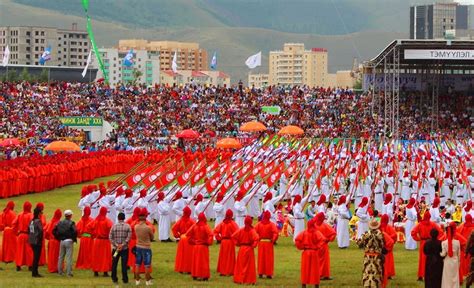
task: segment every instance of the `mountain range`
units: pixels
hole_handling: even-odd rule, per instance
[[[361,61],[371,59],[392,40],[398,38],[407,38],[409,23],[409,7],[415,3],[431,3],[432,0],[281,0],[90,0],[90,13],[98,46],[103,47],[116,46],[119,39],[138,38],[153,40],[172,40],[197,42],[211,54],[216,50],[218,54],[218,69],[230,74],[233,82],[247,79],[248,70],[244,64],[245,58],[261,50],[264,56],[262,67],[255,69],[251,73],[266,72],[268,63],[268,51],[282,49],[283,42],[304,43],[307,48],[322,47],[329,50],[329,71],[351,69],[354,57]],[[84,12],[80,0],[1,0],[0,5],[0,26],[30,25],[35,26],[70,27],[73,22],[85,28]]]

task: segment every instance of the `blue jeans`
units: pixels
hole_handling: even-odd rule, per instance
[[[136,247],[136,260],[135,262],[136,266],[140,266],[143,262],[143,265],[147,268],[151,266],[152,251],[148,248],[142,248]]]
[[[128,283],[127,265],[128,261],[128,249],[124,249],[120,251],[119,251],[116,257],[113,257],[112,262],[112,272],[111,277],[113,282],[117,282],[118,281],[117,274],[117,269],[118,263],[121,257],[122,280],[124,283]],[[115,255],[116,250],[114,248],[112,251],[112,255]]]

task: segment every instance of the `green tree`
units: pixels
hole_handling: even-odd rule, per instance
[[[29,73],[26,67],[24,67],[21,72],[19,76],[19,80],[24,81],[30,81],[32,80],[32,76]]]
[[[44,67],[38,77],[38,82],[48,82],[48,74],[49,74],[47,69],[45,68]]]
[[[18,80],[18,75],[16,70],[12,69],[7,72],[9,73],[6,73],[6,80],[8,80],[10,82],[14,82]]]

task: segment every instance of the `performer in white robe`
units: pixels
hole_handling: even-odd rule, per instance
[[[182,216],[184,207],[186,207],[185,199],[183,199],[183,195],[181,191],[177,191],[172,200],[173,201],[172,208],[173,213],[175,216],[174,222],[177,222]]]
[[[386,214],[389,218],[389,223],[393,223],[394,212],[393,209],[393,198],[392,194],[389,193],[385,195],[385,197],[384,202],[382,208],[382,214],[380,215]]]
[[[407,171],[405,171],[403,175],[401,184],[402,188],[401,193],[401,198],[405,201],[409,201],[409,200],[411,196],[411,187],[410,189],[411,180],[409,176],[409,172]]]
[[[394,174],[393,170],[390,170],[385,178],[385,182],[387,186],[387,193],[391,193],[393,195],[395,191],[395,183]]]
[[[432,171],[427,179],[426,184],[426,189],[428,193],[429,199],[427,200],[427,204],[432,204],[435,197],[435,189],[436,181],[434,171]]]
[[[433,201],[433,203],[429,210],[431,218],[429,219],[433,222],[434,222],[439,225],[441,222],[441,218],[439,208],[440,203],[440,199],[439,197],[435,197]]]
[[[300,195],[297,195],[294,197],[292,211],[293,211],[294,223],[294,227],[293,240],[303,231],[305,227],[304,212],[303,208],[310,195],[309,194],[309,193],[302,199]]]
[[[417,242],[412,238],[411,233],[411,232],[415,226],[417,221],[417,214],[416,209],[414,206],[416,201],[415,198],[411,198],[408,203],[406,207],[406,216],[407,220],[405,224],[405,249],[410,250],[416,250],[417,248]]]
[[[376,181],[377,183],[375,184],[374,191],[374,206],[377,211],[382,211],[383,207],[384,197],[383,193],[384,189],[384,180],[383,178],[379,176]]]
[[[224,220],[226,211],[224,209],[224,205],[221,203],[224,199],[224,194],[220,193],[218,193],[216,197],[216,200],[213,206],[213,210],[216,218],[214,227],[216,227]]]
[[[349,222],[351,218],[350,212],[347,206],[346,200],[346,196],[342,195],[339,199],[337,205],[337,242],[339,248],[345,248],[349,247],[350,243],[349,226]]]
[[[122,187],[118,187],[116,191],[115,202],[115,209],[118,216],[118,213],[123,212],[123,202],[125,199],[125,191],[123,187],[121,186]]]
[[[356,214],[359,219],[357,227],[357,239],[360,239],[364,233],[368,231],[368,222],[370,221],[370,217],[368,213],[368,205],[369,207],[368,199],[367,197],[363,197],[357,209],[357,210]]]
[[[106,207],[107,209],[107,218],[108,218],[114,223],[116,223],[117,219],[117,215],[115,207],[115,195],[109,195],[106,195],[101,198],[100,199],[98,203],[99,203],[100,207]]]
[[[459,178],[454,189],[455,190],[453,194],[456,196],[455,199],[457,205],[461,205],[464,203],[466,195],[466,186],[463,182],[461,178]]]
[[[127,189],[126,191],[125,189],[125,197],[122,203],[121,208],[124,213],[125,213],[126,219],[128,219],[133,215],[133,211],[134,207],[133,203],[136,201],[137,197],[133,197],[133,193],[131,189]]]
[[[362,193],[363,197],[365,197],[370,198],[372,193],[372,184],[374,180],[373,179],[369,174],[363,182],[362,185]]]
[[[97,217],[98,214],[100,209],[100,204],[99,202],[102,197],[105,196],[106,192],[105,186],[104,188],[94,191],[90,194],[89,201],[90,202],[88,206],[92,207],[91,208],[91,217],[93,218]]]
[[[446,206],[446,201],[451,198],[451,190],[450,186],[454,183],[453,182],[451,178],[450,172],[446,172],[444,178],[443,177],[443,182],[440,190],[441,190],[440,196],[441,206]]]
[[[276,216],[275,213],[275,205],[279,202],[280,202],[284,195],[283,194],[275,197],[274,198],[272,192],[267,192],[263,200],[263,206],[262,208],[263,212],[268,211],[270,211],[269,212],[271,216],[270,221],[271,221],[276,224],[277,222]]]
[[[244,222],[245,218],[247,215],[247,209],[246,204],[252,196],[251,194],[248,194],[244,197],[242,193],[238,192],[234,205],[235,215],[236,216],[235,221],[239,228],[243,228],[245,226]]]
[[[171,207],[170,203],[172,198],[175,195],[170,195],[165,198],[165,194],[163,192],[159,192],[157,196],[157,211],[159,216],[158,235],[158,239],[162,242],[171,242],[170,237],[171,219],[170,217]]]
[[[319,198],[317,202],[316,203],[316,214],[321,213],[326,213],[327,205],[327,199],[325,195],[326,194],[322,194]]]

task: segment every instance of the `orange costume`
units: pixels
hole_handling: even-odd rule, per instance
[[[442,229],[435,223],[429,220],[431,216],[429,212],[430,211],[426,211],[423,216],[423,220],[412,229],[411,234],[412,238],[416,241],[420,241],[419,250],[418,278],[424,278],[426,257],[423,252],[424,245],[426,240],[430,239],[430,231],[433,229],[437,229],[439,233],[438,239],[442,239],[444,236]]]
[[[45,238],[49,240],[48,243],[48,271],[51,273],[58,273],[58,262],[60,246],[60,242],[54,237],[53,232],[54,227],[56,226],[61,219],[62,213],[60,209],[56,209],[54,213],[53,217],[50,222],[46,225],[44,230],[45,232]]]
[[[113,225],[112,221],[106,217],[107,213],[107,207],[100,207],[99,214],[94,221],[89,224],[94,239],[92,251],[92,270],[95,272],[107,272],[111,270],[112,262],[111,245],[109,239],[109,234],[111,229]]]
[[[177,247],[175,262],[175,266],[174,271],[181,273],[191,273],[191,263],[193,247],[189,244],[188,239],[186,236],[186,232],[195,224],[195,221],[190,218],[192,212],[190,208],[187,206],[183,208],[183,214],[181,218],[173,225],[172,230],[173,236],[179,241]]]
[[[270,221],[271,215],[267,209],[263,214],[260,223],[259,221],[255,227],[255,230],[259,236],[258,251],[258,274],[261,278],[264,274],[268,278],[272,278],[274,273],[274,243],[277,241],[279,232],[275,224]]]
[[[209,250],[209,246],[213,244],[213,234],[211,230],[207,224],[207,220],[204,213],[200,213],[198,216],[198,222],[186,232],[188,239],[189,243],[193,246],[191,274],[194,280],[200,279],[203,280],[208,280],[210,277]]]
[[[315,228],[315,218],[314,218],[307,222],[307,229],[297,235],[295,239],[295,244],[298,250],[303,250],[301,260],[301,283],[304,285],[319,285],[320,281],[320,268],[319,249],[327,239]]]
[[[17,270],[19,270],[21,266],[31,266],[33,259],[33,252],[30,245],[28,241],[28,227],[33,217],[31,210],[32,206],[30,202],[26,201],[23,206],[23,212],[19,213],[17,217],[13,223],[14,230],[17,234],[16,250],[15,259]]]
[[[224,220],[220,224],[215,227],[214,232],[215,237],[217,241],[220,241],[219,258],[218,256],[217,272],[222,276],[229,276],[233,275],[234,271],[235,263],[235,245],[232,239],[232,235],[239,229],[238,226],[233,219],[233,213],[231,209],[227,209]]]
[[[91,211],[90,206],[86,206],[83,211],[83,215],[76,225],[77,233],[80,240],[79,245],[79,250],[77,259],[76,264],[76,269],[92,269],[92,254],[91,252],[93,248],[92,230],[89,224],[94,220],[90,217]]]
[[[328,242],[334,241],[336,237],[336,231],[328,224],[324,222],[325,216],[323,212],[321,212],[316,215],[315,222],[315,226],[316,230],[320,232],[327,239],[322,244],[319,251],[320,263],[320,278],[324,280],[330,279],[330,252]]]
[[[456,235],[462,235],[465,239],[469,239],[469,237],[474,228],[473,218],[472,218],[471,214],[467,214],[465,217],[465,222],[459,226]],[[466,254],[462,253],[460,264],[462,270],[462,275],[465,276],[469,273],[470,269],[470,261],[471,259],[470,254]]]
[[[250,216],[246,216],[244,220],[244,227],[235,232],[232,236],[235,243],[239,248],[235,267],[234,271],[233,282],[241,284],[256,284],[256,273],[255,260],[254,249],[258,244],[259,237],[252,225],[252,219]]]
[[[0,255],[4,256],[3,257],[2,261],[6,263],[13,262],[15,260],[16,242],[16,237],[15,233],[13,229],[13,223],[17,216],[15,212],[13,211],[15,206],[13,201],[9,201],[6,206],[6,207],[0,215],[0,231],[3,231],[2,246]]]

